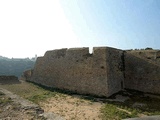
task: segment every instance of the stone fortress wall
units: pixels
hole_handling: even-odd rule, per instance
[[[160,68],[158,65],[149,63],[143,59],[137,57],[130,53],[118,49],[107,47],[94,47],[92,55],[89,52],[89,48],[79,48],[61,49],[57,50],[47,51],[43,57],[39,57],[36,62],[33,72],[33,74],[30,81],[50,87],[58,88],[64,90],[68,90],[82,94],[89,94],[99,96],[103,96],[108,97],[115,93],[116,93],[125,88],[138,90],[146,92],[156,93],[160,94],[160,88],[154,88],[154,85],[158,86],[160,83]]]
[[[160,94],[160,87],[159,89],[160,83],[160,61],[159,56],[155,57],[156,51],[154,53],[153,51],[149,53],[149,51],[147,51],[148,54],[145,53],[141,55],[143,55],[141,58],[139,55],[135,55],[135,54],[129,52],[125,54],[124,61],[125,59],[125,80],[124,85],[125,83],[125,88],[137,90],[150,93],[159,94]],[[147,55],[144,56],[144,54],[145,54]],[[156,52],[159,53],[159,51]],[[147,59],[144,59],[145,58]]]

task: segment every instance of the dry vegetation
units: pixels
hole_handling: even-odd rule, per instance
[[[10,84],[0,85],[0,87],[4,88],[8,90],[40,105],[44,111],[49,112],[53,112],[58,114],[62,116],[68,120],[102,120],[100,119],[107,120],[120,120],[126,118],[136,117],[139,116],[139,117],[149,115],[155,115],[160,114],[160,102],[159,98],[151,98],[141,93],[133,91],[126,92],[120,93],[122,96],[126,96],[130,98],[124,101],[126,102],[114,101],[108,101],[111,100],[115,100],[115,97],[109,99],[101,98],[97,98],[89,96],[76,95],[68,92],[66,93],[54,89],[44,88],[43,86],[39,86],[32,83],[25,82],[21,82],[18,84]]]

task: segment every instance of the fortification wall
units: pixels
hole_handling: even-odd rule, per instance
[[[122,52],[119,52],[120,50],[104,47],[100,48],[97,47],[93,48],[93,54],[89,54],[89,48],[78,48],[64,49],[49,51],[46,52],[44,56],[37,59],[31,81],[42,84],[48,86],[57,88],[61,89],[65,89],[84,94],[90,94],[100,96],[105,96],[107,97],[114,93],[118,92],[121,88],[121,82],[123,79],[123,73],[119,71],[118,67],[121,62],[121,56]],[[111,63],[106,63],[109,62]]]
[[[159,90],[160,82],[160,70],[159,59],[158,57],[160,53],[159,51],[148,51],[147,53],[131,52],[127,52],[117,49],[106,47],[93,47],[93,54],[89,54],[89,48],[76,48],[55,50],[51,51],[47,51],[43,57],[39,57],[36,62],[31,80],[31,81],[47,86],[71,91],[83,94],[88,94],[100,96],[105,96],[107,97],[117,92],[118,92],[124,88],[138,90],[143,92],[147,92],[160,94],[160,88]],[[152,60],[148,60],[147,57],[151,57]],[[155,52],[156,54],[156,60],[155,57]]]
[[[151,62],[145,61],[145,60],[138,57],[134,56],[133,55],[129,53],[125,53],[125,88],[137,90],[145,92],[153,93],[158,94],[160,94],[160,87],[159,89],[160,83],[160,66],[157,65]]]

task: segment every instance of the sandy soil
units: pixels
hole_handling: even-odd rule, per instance
[[[46,102],[42,102],[41,105],[42,109],[47,112],[53,112],[62,116],[67,120],[101,120],[101,116],[100,109],[102,107],[102,103],[98,102],[92,102],[88,100],[85,100],[74,96],[62,95],[64,96],[57,95],[53,98],[49,98]]]

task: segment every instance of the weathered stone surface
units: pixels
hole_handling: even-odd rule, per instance
[[[93,48],[93,54],[89,54],[89,48],[80,48],[64,49],[49,51],[46,52],[44,56],[37,59],[34,69],[33,75],[31,81],[42,84],[48,86],[57,88],[70,90],[76,92],[84,94],[90,94],[100,96],[107,96],[107,97],[117,92],[123,88],[121,88],[121,84],[123,81],[123,73],[120,68],[122,61],[121,59],[122,51],[117,49],[105,47],[97,47]]]
[[[160,87],[159,89],[160,83],[160,66],[159,66],[156,64],[146,61],[145,60],[138,57],[131,55],[133,54],[127,53],[125,55],[125,88],[137,90],[145,92],[154,93],[156,94],[160,94]]]

